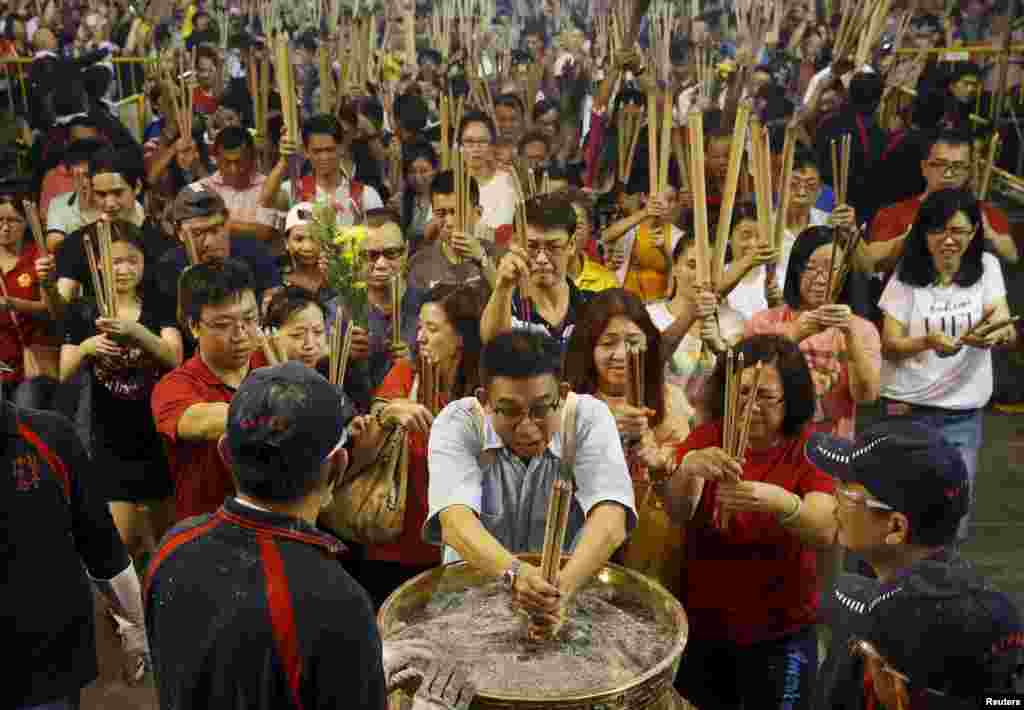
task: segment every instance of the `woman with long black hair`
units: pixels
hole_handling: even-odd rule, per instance
[[[983,322],[995,324],[1009,317],[1004,278],[998,259],[984,250],[983,223],[977,199],[967,190],[941,190],[926,197],[906,241],[901,262],[878,303],[883,313],[881,391],[886,416],[909,417],[939,429],[948,440],[958,446],[967,464],[973,500],[978,452],[982,442],[982,412],[993,392],[992,348],[1013,346],[1018,333],[1011,325],[981,337],[976,328]],[[961,522],[959,538],[966,539],[969,513]]]

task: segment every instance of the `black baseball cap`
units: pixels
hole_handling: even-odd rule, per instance
[[[172,218],[174,222],[179,223],[187,219],[207,217],[228,212],[223,198],[219,194],[200,185],[190,185],[182,189],[178,194],[174,202],[172,210]]]
[[[316,371],[297,362],[289,362],[281,365],[254,370],[245,380],[232,399],[229,409],[226,436],[226,444],[232,468],[243,492],[272,500],[282,499],[281,491],[293,493],[292,500],[308,492],[310,484],[319,480],[320,467],[332,452],[345,444],[347,437],[345,427],[349,415],[343,394]]]
[[[911,421],[889,420],[870,427],[854,442],[828,434],[813,434],[805,446],[806,457],[815,466],[839,480],[863,485],[877,499],[907,516],[910,522],[912,536],[922,544],[945,544],[954,538],[961,519],[968,511],[970,494],[967,470],[960,452],[934,429]]]

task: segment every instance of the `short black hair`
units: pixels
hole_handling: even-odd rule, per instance
[[[421,141],[409,144],[404,147],[403,162],[406,172],[414,161],[421,159],[426,160],[436,169],[439,164],[439,158],[435,149],[430,143]]]
[[[805,357],[795,342],[786,337],[778,335],[755,335],[739,342],[733,349],[737,355],[743,355],[745,369],[761,362],[774,365],[779,373],[783,388],[783,399],[785,413],[781,429],[786,437],[797,437],[813,419],[816,406],[816,397],[814,385]],[[706,401],[713,419],[722,419],[724,411],[725,377],[727,358],[720,357],[707,386]]]
[[[518,146],[519,150],[523,151],[528,144],[533,143],[542,143],[548,152],[550,152],[551,148],[550,142],[546,134],[536,130],[525,133],[520,140]]]
[[[254,280],[252,272],[244,262],[229,258],[221,262],[196,264],[187,268],[179,278],[179,311],[183,326],[187,328],[198,323],[201,317],[203,308],[239,300],[247,290],[255,294]]]
[[[927,239],[930,233],[944,230],[949,220],[958,212],[964,212],[975,228],[975,232],[961,260],[960,267],[952,282],[964,288],[976,284],[983,276],[983,266],[984,240],[978,232],[982,227],[983,222],[978,199],[967,189],[946,189],[930,194],[922,204],[905,242],[898,269],[898,279],[909,285],[924,288],[934,283],[937,276],[933,258],[928,248]]]
[[[71,142],[64,151],[62,160],[63,164],[69,167],[83,163],[88,163],[92,156],[107,145],[105,142],[97,139],[84,139]]]
[[[973,142],[970,134],[965,131],[942,131],[930,142],[924,146],[923,156],[926,160],[934,147],[940,144],[954,147],[965,146],[969,149],[970,153],[973,154]]]
[[[458,130],[458,140],[461,144],[462,137],[467,127],[474,123],[481,123],[488,129],[492,144],[496,139],[497,133],[495,124],[489,115],[479,111],[469,111],[463,117]]]
[[[137,188],[143,184],[145,176],[144,166],[137,151],[126,148],[117,148],[108,145],[92,154],[89,161],[89,172],[90,176],[109,173],[118,174],[133,188]]]
[[[809,168],[813,169],[821,176],[821,170],[813,154],[806,148],[799,146],[794,149],[792,171],[803,170]]]
[[[253,138],[247,129],[239,126],[228,126],[218,133],[215,140],[215,147],[219,150],[236,150],[240,148],[254,149],[255,145]]]
[[[342,134],[341,127],[338,121],[335,117],[328,114],[319,114],[310,118],[303,126],[302,132],[304,144],[308,144],[312,135],[328,135],[332,137],[340,144],[342,141]]]
[[[533,227],[544,231],[565,230],[571,238],[576,234],[577,219],[575,210],[570,199],[561,194],[542,194],[530,198],[525,204],[525,210],[526,224]]]
[[[437,194],[446,195],[456,194],[454,171],[446,170],[437,173],[434,177],[431,183],[431,198]],[[477,208],[480,204],[480,196],[478,183],[475,178],[470,178],[469,183],[469,194],[471,205]]]
[[[325,305],[306,289],[298,286],[287,285],[276,292],[272,297],[266,309],[263,321],[265,327],[272,328],[282,328],[288,320],[296,314],[304,310],[311,305],[317,306],[326,317],[326,310]]]
[[[562,348],[559,342],[547,334],[530,331],[514,330],[501,333],[484,345],[481,351],[480,364],[480,383],[487,388],[495,378],[501,377],[518,380],[549,375],[560,381],[562,368]]]
[[[519,95],[512,93],[504,93],[496,96],[493,103],[495,108],[499,106],[514,108],[521,116],[525,116],[525,107],[521,98]]]
[[[429,114],[429,108],[422,97],[416,94],[405,93],[396,98],[394,110],[401,128],[414,133],[418,133],[424,130],[428,124]]]
[[[541,116],[553,110],[557,112],[559,110],[559,106],[554,101],[545,98],[535,103],[532,112],[532,118],[535,122],[539,120]]]

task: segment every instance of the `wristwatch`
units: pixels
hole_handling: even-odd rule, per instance
[[[504,571],[502,575],[502,583],[506,590],[510,592],[514,590],[515,585],[519,572],[521,566],[521,562],[517,560],[513,565]]]

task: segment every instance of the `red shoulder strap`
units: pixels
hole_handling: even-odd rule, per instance
[[[307,202],[313,201],[316,196],[316,187],[315,180],[313,175],[305,175],[300,178],[300,201]]]
[[[360,212],[362,212],[362,199],[364,191],[364,184],[357,180],[352,180],[350,183],[350,197],[353,202],[356,209]]]

